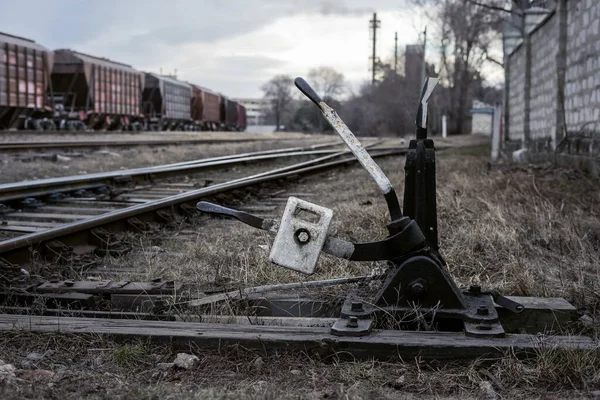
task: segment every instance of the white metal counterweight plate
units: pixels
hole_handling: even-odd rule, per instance
[[[327,235],[333,215],[333,210],[293,197],[289,197],[284,213],[269,256],[270,261],[280,266],[306,274],[313,274]]]

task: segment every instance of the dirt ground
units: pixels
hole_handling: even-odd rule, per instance
[[[186,351],[199,357],[196,365],[189,369],[164,367],[177,357],[177,350],[140,341],[126,343],[99,336],[45,335],[15,332],[0,334],[0,359],[16,368],[15,379],[0,381],[1,398],[214,398],[218,399],[307,398],[311,399],[482,398],[593,398],[600,395],[600,352],[541,351],[536,358],[520,359],[510,354],[501,358],[449,363],[426,363],[419,359],[394,362],[323,359],[304,353],[264,354],[236,348],[209,351],[191,348]],[[441,248],[450,272],[460,286],[476,283],[507,295],[564,297],[578,308],[582,319],[569,330],[597,336],[598,320],[600,261],[600,182],[576,171],[556,168],[550,164],[488,167],[489,146],[485,144],[473,148],[446,150],[438,154],[438,216]],[[160,276],[183,281],[190,286],[234,284],[249,285],[361,275],[385,265],[343,261],[323,255],[315,275],[306,278],[268,263],[268,252],[272,238],[234,221],[201,216],[192,223],[159,235],[132,235],[129,239],[138,250],[120,258],[106,259],[87,275],[143,280]],[[290,181],[285,189],[265,186],[249,200],[229,200],[228,205],[261,208],[259,214],[279,218],[284,206],[283,197],[294,195],[335,210],[332,235],[352,241],[376,240],[385,237],[386,206],[374,183],[362,169],[356,166]],[[404,158],[387,158],[379,163],[390,177],[398,193],[402,193]],[[344,289],[331,294],[342,297]]]

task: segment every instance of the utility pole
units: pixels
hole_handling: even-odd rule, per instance
[[[395,38],[394,57],[394,70],[397,74],[398,56],[398,34],[399,33],[395,32]]]
[[[373,19],[369,21],[370,23],[369,27],[372,31],[373,36],[372,37],[373,44],[372,49],[372,57],[371,55],[372,63],[372,84],[375,84],[377,64],[376,49],[377,31],[380,27],[380,23],[381,21],[377,19],[377,15],[375,12],[373,15]]]

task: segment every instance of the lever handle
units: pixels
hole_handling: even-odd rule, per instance
[[[237,219],[242,222],[253,227],[260,229],[264,229],[269,230],[269,227],[265,227],[265,220],[251,214],[241,211],[229,208],[212,203],[208,202],[201,201],[197,203],[196,208],[200,211],[208,213],[232,217]]]
[[[402,213],[399,202],[394,189],[389,179],[375,162],[352,132],[338,115],[335,110],[326,104],[303,78],[297,76],[295,83],[299,90],[308,97],[311,101],[317,105],[325,118],[334,130],[339,135],[361,164],[376,182],[382,192],[387,203],[392,221],[402,218]]]
[[[427,137],[428,106],[428,101],[431,95],[439,80],[439,78],[427,77],[424,83],[419,102],[416,121],[417,129],[417,139],[426,139]]]
[[[306,81],[301,77],[297,77],[294,82],[297,88],[314,103],[318,107],[322,110],[322,106],[321,105],[322,99]]]
[[[358,261],[371,261],[392,260],[424,246],[425,239],[418,226],[414,221],[410,221],[400,232],[381,241],[376,242],[354,243],[328,236],[325,241],[323,246],[322,251],[328,254],[341,258]],[[256,228],[266,230],[273,233],[277,232],[280,224],[279,221],[271,219],[263,219],[254,215],[208,202],[201,201],[197,203],[196,207],[199,211],[219,215],[233,217],[244,223]]]

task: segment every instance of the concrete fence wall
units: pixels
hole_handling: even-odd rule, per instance
[[[567,11],[567,38],[565,105],[567,127],[576,131],[586,126],[595,131],[600,132],[600,75],[600,0],[569,0]]]
[[[509,116],[508,127],[510,132],[509,137],[513,140],[522,139],[524,134],[525,98],[525,47],[522,43],[516,49],[509,59],[510,63],[507,80],[508,97],[510,113],[507,115]]]
[[[555,14],[552,14],[547,21],[536,30],[531,36],[531,67],[530,116],[530,135],[533,140],[544,138],[556,131],[557,91],[557,78],[556,59],[558,51],[557,43],[549,38],[558,38],[558,19]]]
[[[538,153],[560,151],[573,155],[597,158],[600,145],[600,0],[559,0],[554,10],[531,9],[526,13],[523,27],[516,42],[513,28],[511,45],[505,32],[505,67],[506,71],[505,130],[506,148],[513,148],[515,142],[520,142],[521,146]]]

